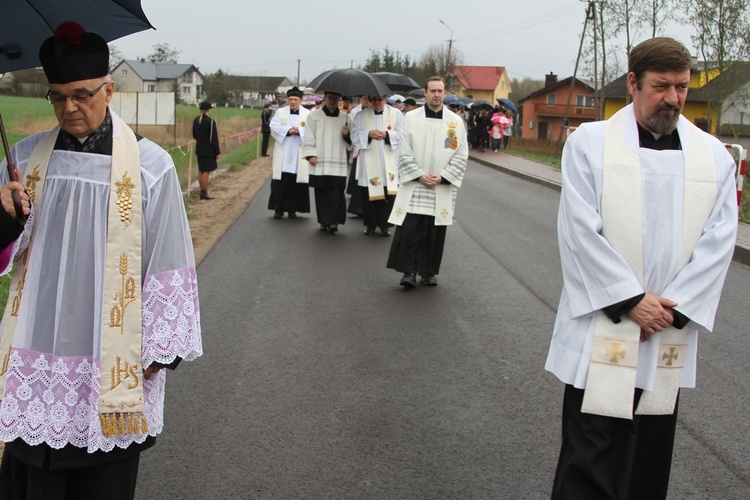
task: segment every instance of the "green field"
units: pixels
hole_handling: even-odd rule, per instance
[[[56,123],[52,107],[45,99],[4,96],[0,95],[0,109],[10,146],[31,134],[52,128]],[[174,161],[183,189],[187,183],[188,167],[191,162],[186,145],[190,138],[193,120],[199,113],[195,106],[177,105],[177,126],[178,138],[184,139],[184,146],[174,147],[174,132],[167,134],[160,134],[166,142],[156,141],[168,150]],[[229,108],[215,108],[210,115],[219,123],[219,130],[222,135],[231,135],[250,130],[258,126],[260,121],[260,110]],[[252,138],[241,143],[233,141],[228,148],[222,143],[222,155],[219,160],[220,168],[226,167],[232,170],[241,169],[259,156],[256,139]],[[10,276],[2,276],[0,280],[0,317],[4,311],[7,300]],[[191,181],[197,181],[197,162],[193,155]],[[5,158],[4,150],[0,146],[0,161]],[[40,122],[45,126],[40,128]]]

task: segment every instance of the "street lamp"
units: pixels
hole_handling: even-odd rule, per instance
[[[449,42],[447,58],[447,65],[446,69],[448,74],[448,78],[451,79],[452,71],[452,66],[453,66],[451,57],[452,41],[453,43],[452,32],[453,31],[444,21],[440,20],[438,21],[450,30],[450,37],[448,41]],[[452,87],[451,86],[449,81],[448,88]]]

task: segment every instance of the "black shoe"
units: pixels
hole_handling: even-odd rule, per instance
[[[282,219],[283,217],[283,212],[275,212],[273,218],[276,219]]]
[[[375,227],[366,227],[364,231],[364,234],[367,235],[371,235],[375,233]]]
[[[380,229],[382,235],[386,237],[389,237],[391,234],[390,229],[387,227]]]
[[[264,157],[269,157],[272,155],[266,154],[261,155]]]
[[[421,280],[420,281],[421,285],[426,286],[437,286],[437,278],[433,275],[424,275],[426,276],[421,276]]]
[[[214,197],[208,194],[207,191],[201,191],[200,194],[200,199],[203,200],[210,200],[214,199]]]
[[[400,281],[399,285],[404,287],[406,289],[411,289],[416,287],[416,277],[415,273],[404,273],[404,274]]]
[[[335,234],[338,230],[338,226],[334,224],[335,225],[328,226],[328,232],[331,234]]]
[[[297,218],[297,214],[294,212],[289,212],[288,216],[290,219],[294,219]]]

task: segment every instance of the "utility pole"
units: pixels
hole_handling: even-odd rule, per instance
[[[448,49],[446,69],[448,82],[448,89],[452,89],[452,77],[453,65],[451,57],[452,45],[454,41],[452,37],[452,29],[445,23],[441,20],[438,21],[450,30],[450,37],[448,41]]]
[[[583,45],[585,39],[588,22],[591,19],[595,16],[595,10],[593,6],[594,2],[593,0],[580,0],[583,1],[588,1],[585,20],[582,32],[577,56],[573,76],[572,76],[566,105],[561,125],[556,147],[556,156],[560,155],[562,147],[562,140],[568,118],[570,105],[575,83]]]
[[[297,74],[297,87],[299,87],[300,83],[300,65],[301,61],[299,58],[297,62],[298,63]]]

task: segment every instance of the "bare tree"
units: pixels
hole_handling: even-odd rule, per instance
[[[638,17],[641,21],[649,30],[651,37],[655,37],[663,32],[664,26],[667,21],[677,19],[678,8],[684,8],[683,4],[675,2],[674,0],[641,0],[638,7]]]
[[[124,59],[124,57],[118,48],[114,45],[110,45],[109,48],[110,55],[109,62],[109,73],[111,74],[115,69]]]
[[[421,55],[420,64],[424,78],[435,75],[443,77],[446,81],[448,90],[453,88],[453,72],[456,66],[461,65],[463,59],[454,51],[448,52],[448,48],[441,44],[434,44],[429,47],[426,52]]]
[[[177,63],[181,51],[173,47],[168,43],[160,43],[152,46],[153,53],[146,57],[147,59],[155,62],[170,63]]]

